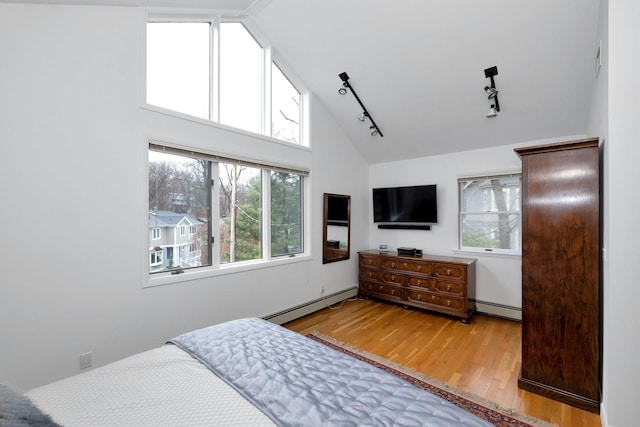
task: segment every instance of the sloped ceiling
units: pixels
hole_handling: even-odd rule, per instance
[[[253,19],[281,55],[323,103],[369,162],[374,163],[585,133],[595,71],[598,0],[537,0],[533,1],[479,0],[274,0]],[[369,126],[355,119],[362,111],[352,95],[340,96],[337,91],[341,84],[338,74],[347,71],[350,82],[385,136],[369,136]],[[501,110],[495,118],[486,118],[490,104],[483,89],[489,82],[483,69],[496,65],[499,73],[495,78]]]
[[[295,0],[22,0],[26,3],[104,4],[204,9],[249,15],[251,28],[272,42],[275,57],[285,69],[292,70],[335,119],[369,164],[586,133],[588,113],[596,71],[598,0]],[[340,72],[347,72],[352,85],[385,136],[370,136],[369,122],[362,123],[355,118],[363,112],[352,95],[339,96]],[[501,109],[496,118],[486,118],[490,103],[483,89],[490,82],[484,75],[484,69],[496,65],[499,73],[495,78]]]

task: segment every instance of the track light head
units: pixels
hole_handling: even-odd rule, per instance
[[[344,87],[342,87],[338,89],[338,93],[341,95],[346,95],[347,93],[347,89]]]
[[[493,87],[485,86],[484,90],[485,90],[488,95],[488,99],[494,99],[498,94],[498,90]]]
[[[379,134],[380,133],[378,129],[375,126],[371,125],[370,128],[370,132],[371,136],[375,136]]]
[[[485,116],[488,118],[492,118],[497,116],[497,112],[496,108],[494,104],[492,104],[490,108],[489,113]]]
[[[363,112],[360,116],[357,117],[358,120],[362,122],[364,122],[367,115],[367,114]]]

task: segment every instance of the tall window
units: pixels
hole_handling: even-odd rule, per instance
[[[277,65],[273,62],[272,67],[272,86],[273,90],[272,97],[272,107],[271,116],[272,120],[271,131],[271,136],[280,139],[294,143],[299,143],[300,139],[300,125],[301,121],[300,112],[300,94],[287,78]]]
[[[148,22],[147,30],[147,103],[185,114],[217,122],[251,132],[265,135],[295,144],[301,144],[301,94],[283,72],[270,58],[265,49],[250,33],[241,22]],[[271,67],[271,81],[265,79],[267,67]]]
[[[209,242],[211,234],[210,225],[210,211],[211,189],[209,184],[210,162],[205,160],[172,154],[149,151],[149,227],[151,231],[149,245],[149,251],[151,255],[150,272],[178,270],[211,265],[212,261]],[[195,227],[195,233],[186,233],[187,228]],[[153,237],[157,235],[165,236],[160,242]]]
[[[460,249],[466,249],[483,250],[489,252],[518,253],[521,249],[521,225],[520,202],[521,178],[520,174],[460,178],[458,182],[459,188],[459,221]]]
[[[147,102],[151,104],[197,117],[206,119],[210,119],[210,86],[209,70],[210,54],[209,37],[210,27],[209,23],[155,23],[147,25]]]
[[[219,206],[220,228],[220,263],[226,263],[258,259],[262,258],[262,175],[260,169],[231,163],[219,163],[219,192],[220,202]]]
[[[151,144],[149,154],[149,246],[150,272],[179,272],[191,268],[226,265],[241,262],[247,262],[304,253],[303,221],[304,213],[304,171],[294,172],[282,172],[268,166],[203,154],[193,153]],[[210,177],[217,177],[213,186]],[[214,196],[218,198],[217,204],[212,202]],[[271,206],[265,212],[264,205]]]
[[[280,256],[301,253],[303,250],[303,195],[302,178],[300,175],[283,172],[271,171],[271,250],[272,256]]]

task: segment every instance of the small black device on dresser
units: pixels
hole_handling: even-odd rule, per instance
[[[400,247],[398,248],[397,249],[397,253],[400,255],[406,255],[413,256],[417,255],[417,251],[419,251],[415,248],[405,247]],[[420,249],[420,256],[422,251]]]

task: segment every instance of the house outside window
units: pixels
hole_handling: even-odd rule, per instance
[[[504,175],[484,176],[459,178],[458,182],[459,194],[459,249],[511,254],[519,254],[521,250],[521,219],[520,206],[521,174],[506,174]]]
[[[166,22],[152,21],[147,23],[147,70],[146,103],[163,108],[295,144],[302,144],[302,104],[303,98],[300,91],[271,56],[272,51],[266,43],[259,43],[242,22],[223,22],[204,19],[200,22]]]
[[[159,228],[153,228],[152,231],[152,238],[153,240],[157,240],[160,239],[161,235],[161,229]]]

